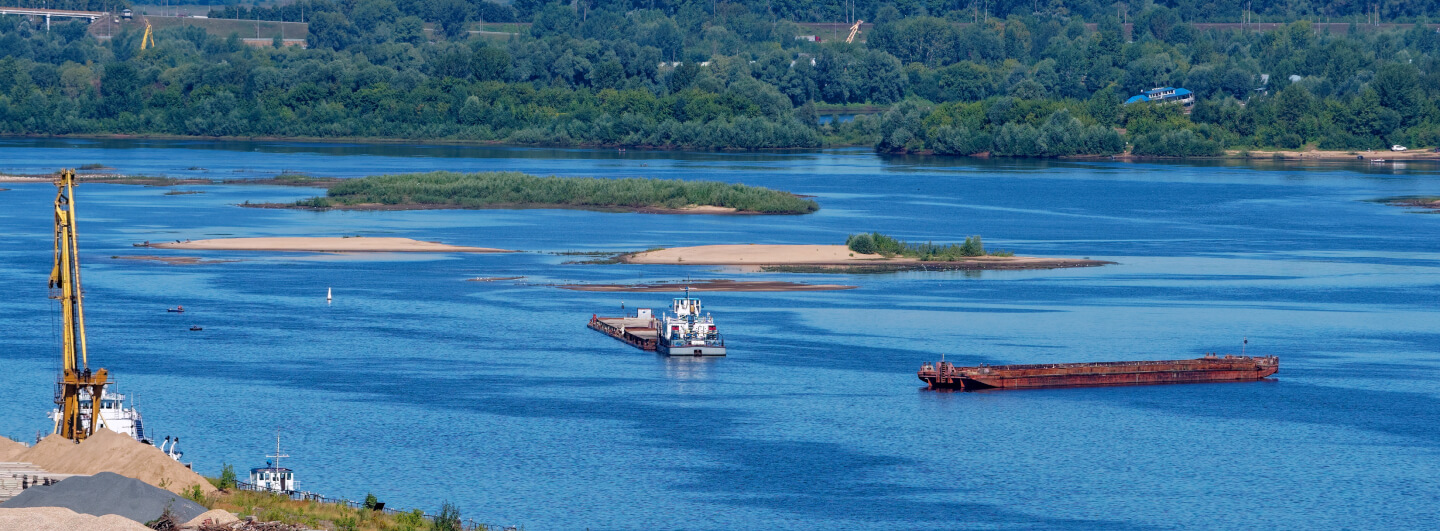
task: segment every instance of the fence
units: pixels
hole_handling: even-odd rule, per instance
[[[257,487],[256,485],[242,481],[236,481],[236,489],[243,490],[270,493],[277,496],[282,496],[297,501],[308,501],[338,505],[354,509],[365,509],[363,503],[341,498],[332,498],[320,494],[304,491],[279,491]],[[517,531],[516,526],[502,526],[477,522],[472,519],[465,519],[460,522],[460,530],[465,531]],[[412,514],[414,512],[383,507],[379,509],[371,509],[390,515]],[[436,515],[422,513],[421,517],[434,523]]]

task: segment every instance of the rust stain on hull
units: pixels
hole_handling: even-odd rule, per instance
[[[948,362],[924,363],[916,375],[933,389],[1014,389],[1055,387],[1133,385],[1260,380],[1278,372],[1278,358],[1271,356],[1262,357],[1210,355],[1199,359],[1179,360],[1017,365],[957,367]]]

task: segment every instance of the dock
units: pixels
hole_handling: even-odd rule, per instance
[[[658,333],[654,326],[654,317],[648,309],[642,309],[635,316],[613,317],[600,317],[593,314],[588,327],[608,335],[642,350],[655,351],[657,346],[658,338]]]

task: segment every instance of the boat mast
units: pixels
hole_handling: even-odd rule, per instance
[[[63,325],[63,359],[62,370],[57,383],[56,403],[61,413],[56,420],[54,433],[76,441],[85,440],[102,424],[101,408],[108,372],[103,368],[93,372],[89,369],[83,313],[83,292],[80,281],[75,205],[73,201],[75,182],[75,172],[66,168],[59,175],[55,183],[58,189],[55,201],[55,233],[54,264],[49,282],[50,297],[60,300]],[[80,400],[81,392],[88,392],[91,399],[90,423],[83,422]]]

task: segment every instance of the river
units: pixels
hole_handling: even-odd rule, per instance
[[[341,144],[0,139],[0,173],[37,173],[94,162],[125,173],[220,179],[274,176],[282,170],[345,178],[386,172],[512,170],[541,174],[716,179],[815,195],[823,210],[802,217],[674,216],[557,210],[315,212],[237,208],[236,203],[296,200],[317,190],[269,186],[180,186],[203,194],[165,195],[166,188],[86,183],[76,191],[92,365],[106,367],[138,403],[153,434],[180,436],[187,461],[209,476],[228,462],[244,473],[273,453],[276,430],[302,489],[357,500],[371,491],[391,507],[433,510],[448,499],[468,518],[530,529],[734,529],[1205,528],[1430,527],[1440,520],[1440,359],[1440,217],[1365,201],[1385,196],[1440,193],[1440,173],[1434,165],[1120,163],[878,157],[862,149],[753,154]],[[1027,255],[1103,258],[1118,265],[1071,270],[850,275],[766,274],[680,266],[572,265],[565,251],[615,251],[714,243],[837,243],[862,230],[945,243],[983,234],[987,246]],[[26,441],[45,429],[59,357],[54,301],[47,300],[53,185],[0,183],[0,262],[1,433]],[[1180,358],[1241,351],[1280,356],[1281,372],[1263,382],[967,393],[928,392],[914,375],[921,362],[945,359],[961,364]],[[669,294],[571,292],[546,284],[733,278],[854,284],[852,291],[702,294],[731,346],[726,359],[663,359],[584,328],[591,315],[667,305]],[[168,254],[239,261],[186,266],[114,259],[142,241],[284,235],[387,235],[534,252],[497,255],[344,255],[172,251]],[[520,281],[466,282],[467,277],[514,277]]]

